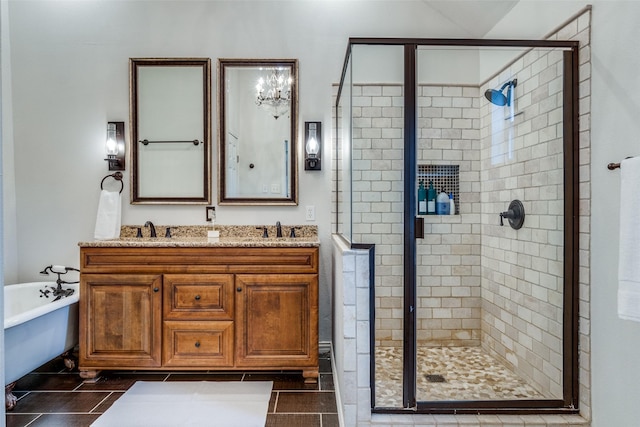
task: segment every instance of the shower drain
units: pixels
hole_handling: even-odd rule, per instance
[[[446,382],[446,381],[443,375],[437,374],[428,374],[426,375],[426,379],[428,382],[435,383],[441,383]]]

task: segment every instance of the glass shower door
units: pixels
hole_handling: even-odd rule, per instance
[[[352,120],[351,124],[352,224],[352,242],[375,245],[375,330],[373,339],[375,360],[375,398],[378,405],[399,408],[403,406],[404,287],[404,207],[404,117],[403,46],[356,45],[351,50],[350,81]]]
[[[425,222],[425,238],[416,242],[416,399],[427,407],[452,401],[481,402],[536,400],[562,401],[563,395],[564,345],[564,203],[565,169],[563,118],[564,60],[563,49],[453,46],[420,46],[417,51],[417,109],[416,189],[432,187],[443,201],[453,205],[454,212],[437,209],[435,214],[421,215]],[[511,203],[515,200],[521,201],[525,214],[521,228],[511,227],[518,224]]]

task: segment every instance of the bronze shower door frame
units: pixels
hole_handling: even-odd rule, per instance
[[[403,402],[403,408],[383,408],[375,406],[375,315],[374,260],[370,259],[370,349],[371,358],[370,377],[372,413],[481,414],[531,414],[550,413],[573,414],[578,413],[579,397],[578,341],[579,295],[578,277],[579,221],[579,156],[578,97],[579,93],[578,62],[579,41],[554,40],[456,39],[350,38],[347,49],[337,96],[336,108],[339,103],[343,85],[353,45],[392,45],[404,47],[404,166],[405,170],[404,193],[404,287]],[[563,343],[563,399],[440,401],[417,402],[416,355],[416,300],[416,240],[421,230],[414,193],[417,174],[416,149],[417,145],[416,66],[416,53],[419,46],[468,47],[504,47],[523,48],[529,50],[537,48],[554,48],[563,49],[563,139],[564,171],[564,232]],[[359,242],[352,242],[352,248],[369,248],[370,258],[375,253],[375,248]]]

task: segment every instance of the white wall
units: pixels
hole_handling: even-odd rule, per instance
[[[166,1],[25,1],[9,0],[9,11],[13,105],[11,110],[14,138],[4,141],[8,151],[13,145],[15,152],[14,163],[7,159],[8,171],[15,166],[15,185],[5,192],[5,202],[16,198],[15,219],[7,223],[5,230],[16,230],[16,237],[7,234],[9,251],[6,257],[7,272],[12,272],[9,282],[40,279],[38,273],[44,266],[52,263],[78,267],[78,241],[92,240],[100,181],[108,173],[104,159],[103,146],[107,121],[129,121],[128,61],[129,57],[210,57],[214,61],[218,58],[299,58],[300,137],[304,121],[321,120],[324,125],[325,154],[329,153],[331,130],[331,85],[339,80],[348,37],[361,35],[383,37],[452,37],[460,33],[420,1],[394,1],[391,8],[383,2],[337,1]],[[300,160],[299,207],[217,207],[217,221],[222,224],[304,223],[304,206],[314,205],[321,238],[321,340],[330,340],[330,309],[328,284],[330,280],[330,155],[324,155],[323,172],[305,172]],[[124,204],[122,224],[140,224],[149,219],[158,224],[202,224],[206,213],[201,206],[145,206]],[[129,198],[129,179],[127,175],[123,197]]]
[[[620,171],[610,172],[606,167],[607,162],[618,162],[628,156],[640,156],[640,75],[640,59],[637,42],[640,38],[640,29],[637,24],[640,13],[640,3],[634,1],[597,3],[593,9],[592,66],[592,197],[591,207],[592,219],[591,266],[592,270],[591,291],[592,373],[593,427],[638,425],[636,407],[640,399],[640,366],[637,361],[640,350],[640,323],[621,320],[617,318],[617,286]]]
[[[0,210],[0,239],[3,243],[0,247],[0,260],[4,260],[6,251],[4,247],[5,235],[3,224],[7,212],[15,213],[15,209],[11,208],[5,211],[6,202],[2,198],[4,191],[3,189],[5,181],[5,169],[1,161],[6,155],[1,151],[4,146],[3,142],[5,139],[5,128],[4,118],[10,109],[10,104],[3,102],[11,97],[6,97],[7,91],[10,85],[10,80],[5,70],[3,65],[8,58],[8,43],[6,43],[8,32],[8,19],[6,3],[2,2],[0,5],[0,109]],[[4,365],[4,327],[0,332],[0,366],[4,367],[0,371],[0,384],[5,384]],[[0,293],[0,318],[4,319],[4,293]],[[4,263],[0,263],[0,288],[4,287]],[[0,408],[0,419],[5,420],[5,407]]]
[[[17,243],[16,216],[15,175],[15,163],[11,161],[14,157],[12,111],[11,105],[12,97],[10,59],[8,2],[1,2],[1,20],[0,27],[1,31],[0,40],[0,64],[2,68],[1,73],[2,78],[1,82],[2,122],[0,128],[2,133],[1,137],[2,145],[2,213],[5,223],[10,226],[3,226],[3,273],[4,283],[15,283],[17,279]]]
[[[291,57],[300,59],[300,121],[323,120],[325,145],[331,136],[331,84],[339,80],[348,36],[397,37],[467,37],[459,29],[418,1],[401,2],[307,1],[276,3],[257,1],[218,2],[80,1],[9,1],[9,6],[11,69],[3,58],[3,79],[10,73],[12,86],[3,90],[3,102],[12,91],[13,105],[3,110],[4,191],[5,222],[5,277],[8,282],[36,279],[42,266],[52,263],[78,266],[77,241],[92,239],[100,179],[107,174],[102,145],[107,121],[128,119],[128,58],[154,56],[257,57]],[[608,172],[605,163],[640,154],[640,56],[638,52],[640,1],[594,0],[592,46],[592,223],[591,260],[583,260],[591,265],[591,326],[592,337],[593,425],[597,427],[630,427],[636,425],[635,406],[640,399],[640,366],[637,362],[640,351],[640,324],[618,320],[616,313],[619,172]],[[330,156],[325,156],[322,172],[300,172],[300,205],[296,208],[217,207],[218,221],[224,224],[265,222],[304,223],[304,206],[314,204],[321,237],[321,339],[330,339],[328,289],[330,278]],[[541,38],[587,2],[522,0],[488,37]],[[203,222],[204,208],[188,206],[124,206],[123,223],[140,223],[149,219],[159,223],[187,224]],[[15,147],[15,160],[6,157]],[[3,32],[3,57],[7,41]],[[15,211],[11,212],[13,197],[16,201]],[[15,188],[11,185],[15,168]]]

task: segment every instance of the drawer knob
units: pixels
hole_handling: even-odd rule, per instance
[[[153,291],[156,292],[160,291],[159,290],[159,288],[158,287],[154,287]]]
[[[200,342],[198,341],[196,341],[195,346],[197,348],[201,347],[200,346]]]
[[[241,292],[242,290],[241,286],[240,288],[239,286],[237,289],[237,292]]]
[[[195,300],[200,300],[201,299],[200,295],[196,295],[195,298]]]

